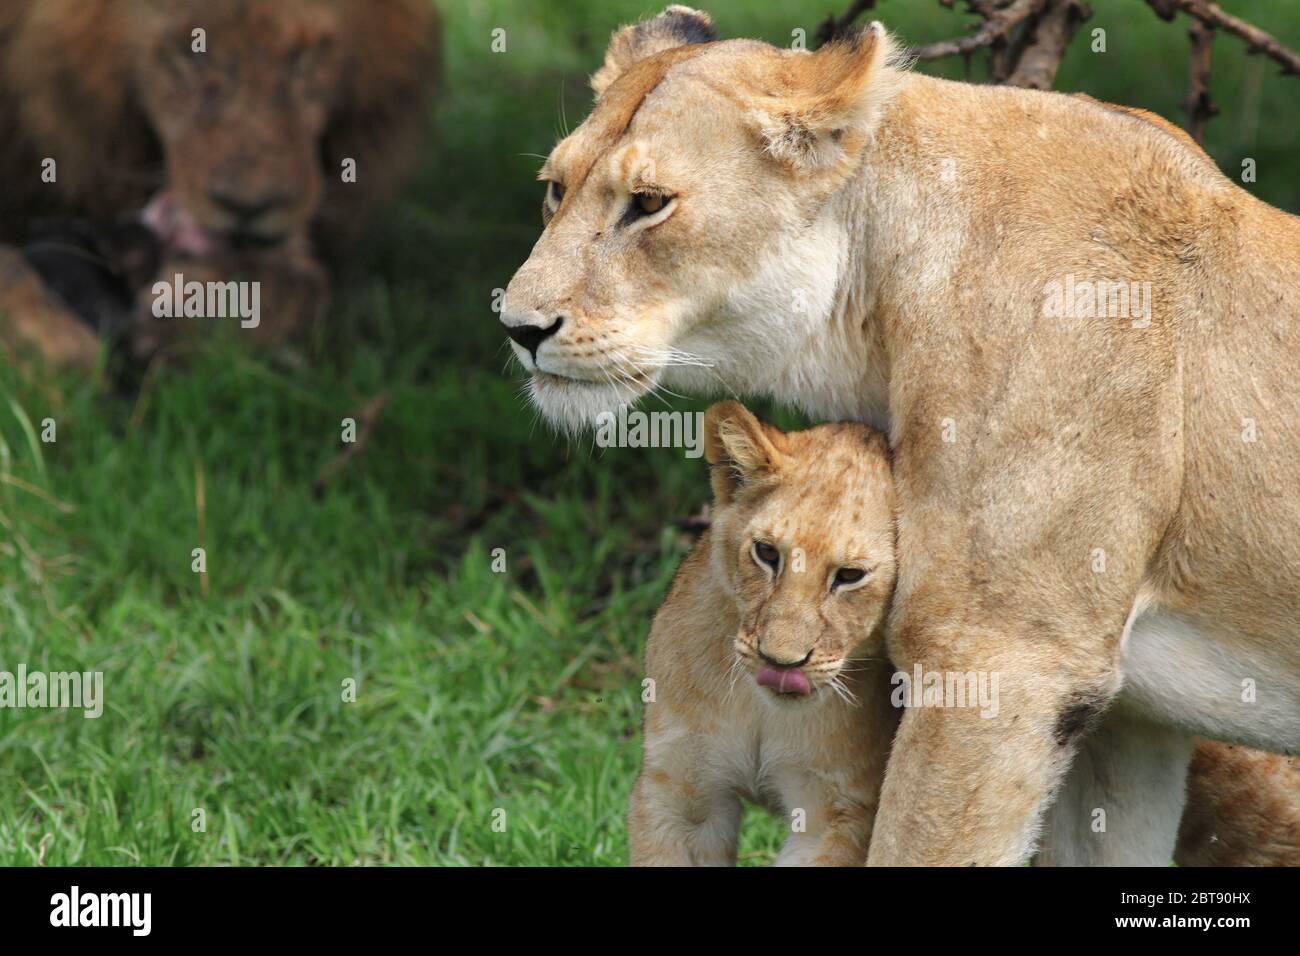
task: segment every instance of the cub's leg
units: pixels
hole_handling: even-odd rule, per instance
[[[790,831],[776,865],[857,866],[865,865],[890,747],[900,716],[890,699],[892,667],[883,660],[858,660],[847,678],[847,686],[856,702],[852,707],[833,699],[796,721],[767,729],[777,738],[774,744],[790,763],[775,774],[775,783]]]
[[[785,819],[791,830],[775,862],[777,866],[864,866],[867,857],[874,806],[828,800],[824,794],[821,806],[792,807]],[[806,830],[795,829],[806,824]]]
[[[741,808],[734,786],[742,755],[754,753],[753,729],[744,727],[744,709],[736,710],[729,679],[732,661],[731,640],[737,626],[729,597],[715,583],[709,569],[709,537],[706,532],[682,564],[668,596],[655,618],[646,646],[645,669],[650,692],[644,711],[642,768],[631,797],[628,818],[631,865],[734,865]]]
[[[1082,741],[1074,762],[1044,821],[1044,832],[1035,864],[1054,866],[1132,866],[1173,859],[1178,822],[1183,811],[1188,763],[1192,752],[1192,739],[1176,730],[1158,727],[1112,708],[1095,731]]]
[[[732,793],[720,791],[706,792],[686,779],[678,778],[665,771],[645,767],[637,780],[631,798],[628,817],[628,835],[631,866],[729,866],[735,864],[737,839],[741,810],[740,800]]]

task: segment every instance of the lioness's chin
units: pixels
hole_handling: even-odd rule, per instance
[[[530,400],[551,424],[570,433],[576,434],[596,427],[601,414],[617,414],[619,407],[633,404],[651,389],[649,385],[583,381],[538,371],[532,374],[528,388]]]

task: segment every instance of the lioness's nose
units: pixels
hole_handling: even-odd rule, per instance
[[[532,356],[535,363],[537,350],[544,341],[558,332],[564,321],[564,316],[560,315],[555,317],[549,326],[544,326],[529,324],[512,325],[505,322],[504,315],[502,320],[507,334],[510,338],[528,351]]]

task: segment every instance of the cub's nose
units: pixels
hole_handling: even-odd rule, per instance
[[[564,321],[563,315],[555,317],[549,326],[544,326],[529,324],[512,325],[506,324],[503,317],[506,333],[511,339],[529,352],[535,363],[537,350],[544,341],[558,332]]]
[[[801,667],[810,661],[814,651],[810,649],[800,657],[797,650],[782,648],[778,649],[765,647],[760,640],[758,651],[760,658],[767,664],[781,668],[794,668]]]

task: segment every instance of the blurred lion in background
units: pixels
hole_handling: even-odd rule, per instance
[[[138,295],[151,277],[259,278],[268,319],[258,334],[279,341],[323,310],[328,285],[319,259],[336,262],[377,202],[392,191],[412,165],[425,132],[429,89],[438,72],[438,21],[431,0],[0,0],[0,244],[0,342],[25,343],[58,363],[91,366],[100,345],[92,327],[113,325],[105,317],[85,314],[100,303],[96,283],[126,285],[133,307],[124,331],[137,358],[147,355],[168,337]],[[44,221],[54,239],[33,237],[34,224]]]

